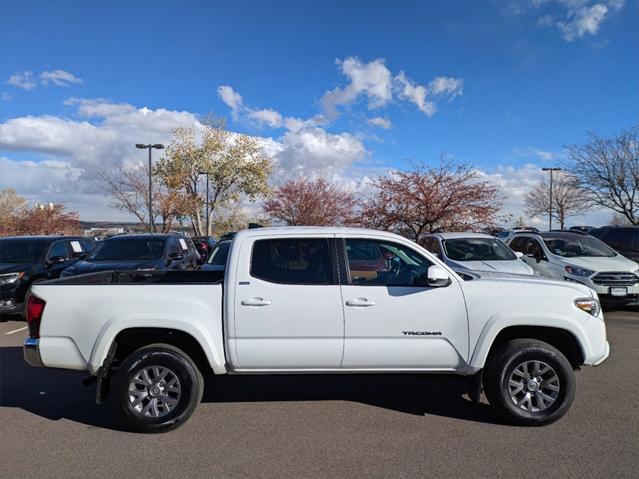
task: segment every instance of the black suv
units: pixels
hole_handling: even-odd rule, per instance
[[[195,269],[199,264],[200,256],[190,238],[177,234],[133,234],[114,236],[103,240],[87,258],[77,262],[69,267],[62,273],[62,277],[87,273],[111,270],[143,270],[147,271],[162,270],[176,270]]]
[[[25,296],[31,284],[45,280],[58,278],[63,270],[77,262],[93,249],[94,242],[91,238],[60,236],[28,236],[26,237],[10,237],[0,238],[0,316],[4,319],[12,314],[23,315]]]
[[[629,259],[639,262],[639,226],[618,227],[612,226],[608,226],[592,230],[588,233],[607,244],[619,253]]]

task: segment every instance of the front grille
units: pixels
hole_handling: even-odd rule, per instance
[[[639,277],[631,273],[619,272],[606,272],[604,273],[599,273],[593,277],[592,281],[596,284],[607,286],[632,286],[639,283]]]

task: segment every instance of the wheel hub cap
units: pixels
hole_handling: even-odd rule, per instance
[[[508,380],[508,390],[511,400],[520,408],[526,411],[534,413],[542,411],[548,408],[557,400],[560,390],[560,382],[558,376],[553,368],[543,361],[532,360],[523,362],[513,369]]]
[[[176,374],[171,370],[163,366],[148,366],[137,372],[132,378],[128,388],[130,405],[134,411],[142,416],[156,418],[165,416],[175,409],[179,402],[181,395],[181,384]]]

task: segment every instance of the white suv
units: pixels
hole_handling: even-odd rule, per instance
[[[581,233],[557,231],[559,232],[527,233],[518,233],[508,240],[507,244],[514,250],[524,254],[523,260],[540,275],[584,284],[595,290],[602,299],[631,303],[639,300],[639,264],[624,257],[594,237]]]

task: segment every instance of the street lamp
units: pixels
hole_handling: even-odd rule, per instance
[[[152,149],[164,149],[164,144],[135,144],[136,148],[141,149],[148,149],[149,153],[148,161],[149,181],[148,205],[149,211],[149,228],[152,233],[156,229],[154,228],[152,210]]]
[[[561,171],[561,168],[557,167],[545,167],[541,170],[545,172],[548,171],[550,176],[549,199],[549,231],[552,230],[552,220],[553,204],[552,206],[553,200],[553,171]]]
[[[202,174],[206,175],[206,236],[210,235],[209,234],[209,172],[207,171],[199,171],[200,176]]]

